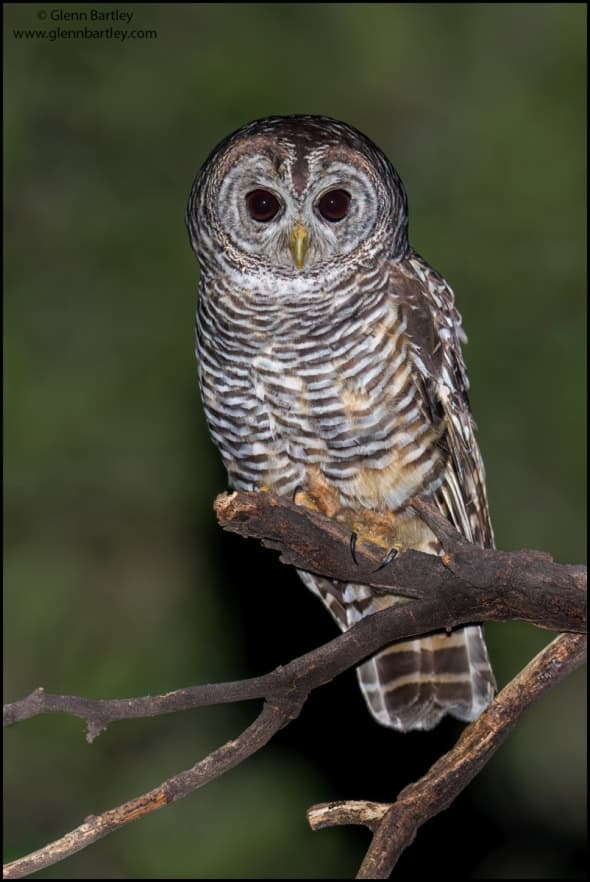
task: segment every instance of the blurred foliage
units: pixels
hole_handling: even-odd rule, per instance
[[[318,4],[97,5],[134,12],[133,26],[157,30],[154,40],[17,40],[12,29],[58,26],[36,16],[49,5],[4,5],[5,281],[5,695],[12,700],[43,684],[48,690],[118,698],[266,671],[336,634],[321,606],[272,555],[217,530],[210,504],[226,480],[204,424],[196,386],[193,333],[197,270],[184,228],[184,207],[193,176],[216,141],[248,120],[269,114],[326,113],[354,124],[382,146],[399,170],[409,193],[413,244],[454,286],[470,340],[466,353],[499,547],[539,547],[570,563],[582,560],[585,510],[584,308],[585,184],[585,4]],[[313,802],[349,797],[390,799],[452,743],[461,727],[449,720],[432,733],[401,736],[374,725],[366,712],[352,673],[313,695],[302,716],[257,757],[201,792],[39,875],[48,878],[333,878],[353,876],[368,839],[363,831],[339,829],[311,835],[303,812]],[[399,864],[396,880],[452,870],[457,878],[581,878],[585,827],[583,675],[579,673],[533,709],[478,780],[446,813],[429,823]],[[5,840],[9,859],[41,845],[95,813],[146,790],[237,734],[256,709],[242,705],[113,726],[89,748],[80,721],[48,716],[9,730],[5,739]],[[517,623],[487,629],[498,681],[503,684],[551,635]],[[58,7],[71,12],[90,9],[83,4]]]

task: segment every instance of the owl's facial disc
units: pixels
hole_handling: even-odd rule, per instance
[[[218,191],[216,203],[218,221],[239,251],[262,260],[265,264],[295,273],[316,269],[318,265],[353,251],[369,239],[383,210],[383,196],[372,177],[360,164],[323,156],[310,158],[305,183],[298,180],[288,159],[280,159],[264,153],[248,154],[242,153],[225,173]]]

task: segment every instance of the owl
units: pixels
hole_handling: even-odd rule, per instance
[[[467,540],[488,547],[493,545],[482,461],[474,434],[461,343],[466,340],[450,286],[409,244],[407,198],[401,179],[385,155],[369,138],[345,123],[323,116],[299,115],[256,120],[225,138],[212,152],[194,181],[187,208],[188,233],[201,269],[196,325],[199,384],[210,435],[220,451],[231,488],[244,491],[271,491],[336,519],[350,529],[352,555],[359,542],[372,541],[383,547],[384,562],[406,549],[441,555],[440,542],[410,506],[417,495],[430,499]],[[432,729],[446,713],[466,722],[477,718],[493,697],[495,684],[480,626],[476,624],[391,645],[356,668],[367,706],[378,722],[398,730]],[[343,583],[302,571],[299,575],[344,631],[362,618],[405,599],[397,596],[377,596],[363,584]]]

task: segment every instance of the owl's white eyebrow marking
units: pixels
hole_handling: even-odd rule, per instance
[[[306,153],[306,145],[296,141],[295,148],[295,159],[291,168],[291,179],[293,188],[297,195],[302,195],[306,188],[308,183],[309,173],[309,165]]]

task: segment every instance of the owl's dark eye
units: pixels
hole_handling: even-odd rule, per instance
[[[255,220],[261,222],[267,222],[273,219],[279,211],[280,204],[277,198],[270,192],[263,189],[257,189],[247,194],[246,199],[248,210],[251,217]]]
[[[323,218],[329,221],[334,222],[342,220],[348,212],[351,197],[349,193],[342,189],[335,189],[324,194],[319,201],[318,206],[319,211]]]

